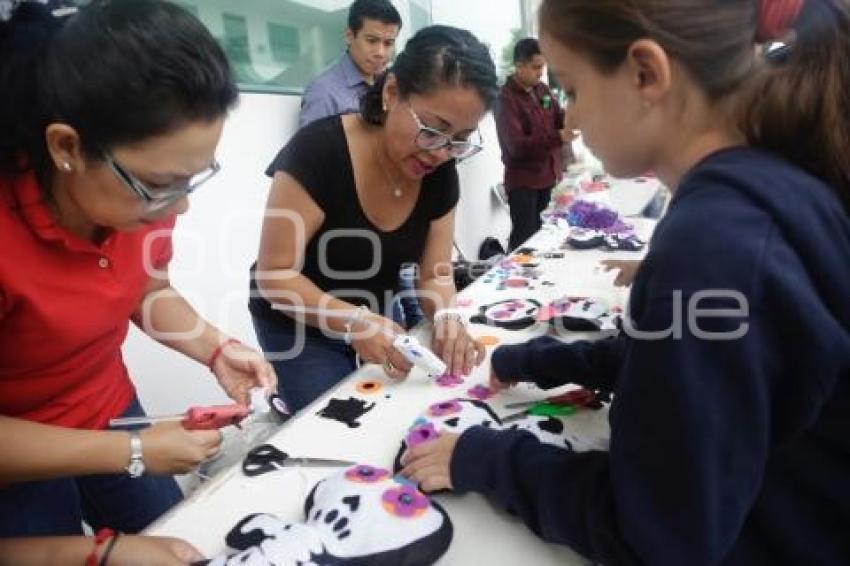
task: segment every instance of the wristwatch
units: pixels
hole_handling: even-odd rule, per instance
[[[137,478],[143,475],[145,471],[145,465],[143,460],[142,447],[142,442],[139,433],[136,431],[129,431],[130,437],[130,457],[128,465],[126,469],[131,478]]]

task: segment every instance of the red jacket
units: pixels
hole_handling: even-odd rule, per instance
[[[503,162],[505,166],[504,179],[505,188],[547,189],[555,185],[560,178],[563,167],[562,142],[559,132],[564,126],[563,111],[547,85],[539,83],[528,92],[511,75],[501,89],[495,112],[496,124]]]

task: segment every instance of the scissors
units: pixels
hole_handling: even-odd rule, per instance
[[[575,406],[567,404],[555,404],[544,401],[538,402],[524,410],[507,416],[501,419],[502,423],[507,423],[516,421],[532,415],[537,416],[553,417],[562,416],[568,416],[576,413],[577,409]]]
[[[546,403],[556,405],[590,406],[596,399],[596,394],[590,389],[581,388],[557,395],[534,401],[518,402],[506,404],[505,407],[509,409],[516,408],[525,408],[532,407],[540,403]]]
[[[269,472],[295,466],[314,467],[348,467],[356,464],[356,462],[343,460],[303,457],[293,457],[270,444],[262,444],[249,451],[242,463],[242,470],[246,476],[253,477]]]

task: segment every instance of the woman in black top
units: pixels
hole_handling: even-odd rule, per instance
[[[455,207],[459,194],[455,161],[478,152],[477,124],[494,101],[498,86],[494,66],[486,47],[467,31],[435,25],[418,32],[399,55],[392,69],[370,89],[363,101],[361,113],[325,118],[302,129],[282,150],[267,171],[274,176],[259,251],[251,309],[259,340],[282,377],[281,393],[292,410],[299,410],[355,368],[355,359],[381,364],[389,377],[404,378],[412,366],[393,346],[393,336],[403,330],[384,316],[397,290],[400,265],[412,261],[420,266],[416,292],[426,313],[435,320],[433,348],[453,373],[467,373],[483,359],[483,348],[467,334],[461,318],[450,310],[455,293],[450,266]],[[341,317],[320,317],[308,313],[315,308],[339,310]],[[283,314],[278,306],[306,309],[307,314]]]

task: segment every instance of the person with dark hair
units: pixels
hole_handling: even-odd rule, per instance
[[[30,2],[20,4],[9,21],[0,23],[0,159],[0,233],[5,244],[0,259],[0,450],[5,456],[0,466],[0,537],[80,534],[82,519],[96,529],[106,525],[130,533],[139,531],[181,498],[177,483],[165,474],[186,473],[217,452],[221,439],[219,431],[186,431],[177,423],[154,426],[140,432],[104,431],[112,417],[144,415],[120,351],[131,320],[156,340],[208,366],[229,396],[246,404],[253,386],[276,387],[273,369],[258,353],[239,344],[205,321],[169,283],[168,272],[175,215],[187,211],[187,197],[219,170],[214,154],[226,115],[238,96],[225,55],[201,23],[182,8],[161,0],[96,0],[70,16]]]
[[[398,288],[399,267],[407,261],[418,264],[417,296],[435,327],[432,345],[452,373],[466,373],[483,358],[484,348],[468,335],[458,312],[449,310],[456,295],[450,266],[456,205],[460,195],[455,161],[468,158],[481,149],[477,126],[497,95],[495,67],[487,48],[468,31],[445,26],[431,26],[418,31],[400,54],[389,72],[379,78],[363,99],[360,114],[329,117],[303,128],[281,151],[266,172],[273,178],[252,286],[251,310],[259,341],[280,375],[280,392],[291,409],[299,410],[356,368],[356,360],[380,364],[392,379],[406,376],[412,365],[393,345],[394,336],[404,331],[385,316]],[[337,317],[315,317],[315,308],[337,310]],[[293,306],[309,314],[283,313],[278,307]]]
[[[549,202],[553,188],[561,178],[564,167],[563,158],[563,147],[574,139],[571,129],[565,127],[563,110],[548,86],[541,81],[546,63],[536,38],[524,38],[515,43],[513,59],[516,72],[508,77],[500,92],[495,113],[497,131],[504,167],[504,186],[507,192],[512,226],[509,238],[509,249],[516,249],[541,228],[541,214]]]
[[[533,381],[545,389],[570,382],[612,390],[610,451],[573,453],[546,446],[525,432],[496,432],[478,427],[416,447],[405,456],[405,474],[428,490],[447,488],[484,493],[520,516],[543,539],[569,545],[595,562],[607,564],[846,564],[850,555],[846,527],[850,522],[850,434],[850,295],[845,287],[850,279],[850,104],[850,4],[845,0],[714,1],[710,0],[543,0],[540,16],[542,50],[571,101],[566,113],[611,173],[631,177],[652,169],[674,193],[670,207],[654,233],[648,255],[635,275],[624,333],[610,340],[564,344],[545,337],[494,351],[491,385],[499,389],[518,381]]]
[[[340,61],[323,72],[308,85],[303,94],[299,119],[299,128],[324,117],[338,114],[358,112],[360,105],[360,99],[378,75],[382,73],[392,58],[397,37],[402,25],[400,14],[389,0],[355,0],[349,8],[348,25],[344,33],[347,49]]]

